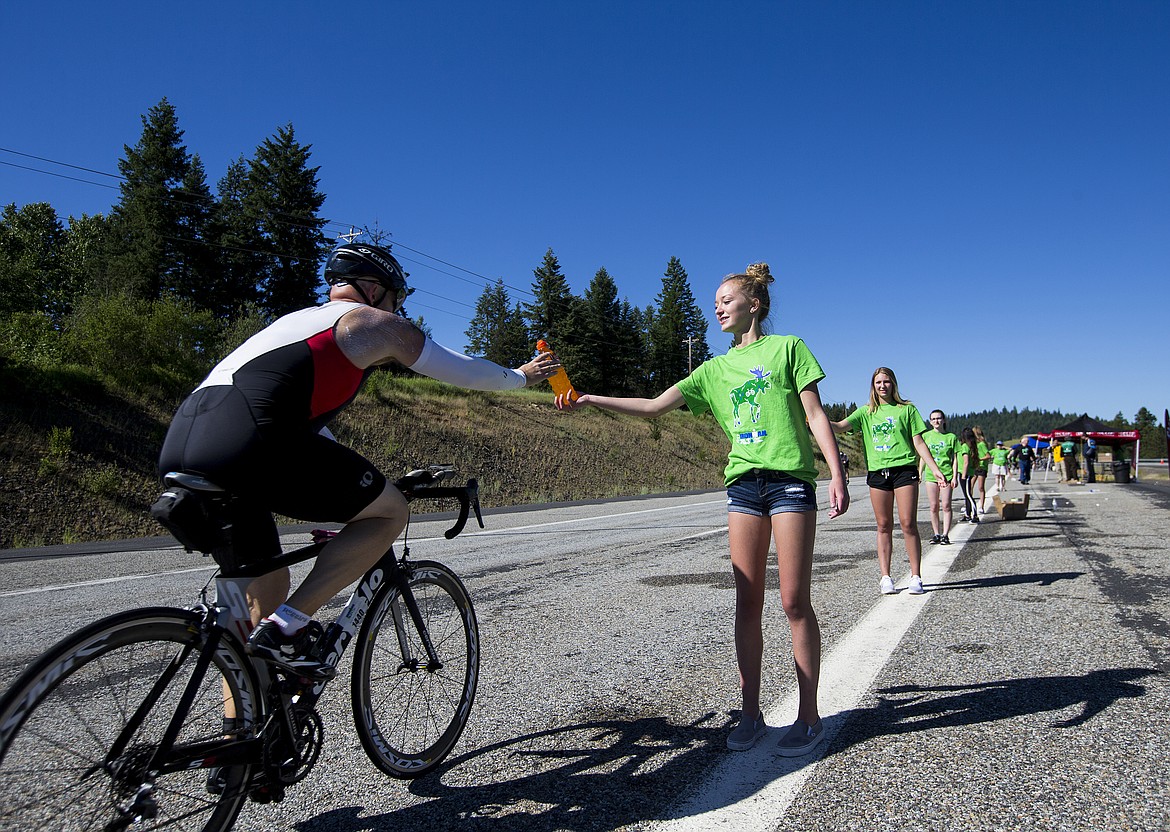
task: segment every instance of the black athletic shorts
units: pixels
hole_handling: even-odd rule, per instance
[[[233,509],[237,547],[246,527],[253,545],[270,552],[274,541],[279,552],[272,512],[311,522],[348,522],[382,493],[387,479],[375,466],[358,453],[326,437],[303,429],[285,432],[270,427],[258,428],[243,395],[231,385],[198,389],[179,408],[165,438],[159,461],[160,475],[174,470],[199,475],[230,491],[237,499]]]
[[[885,491],[891,491],[904,486],[915,484],[919,482],[919,471],[917,465],[904,465],[890,468],[871,471],[867,474],[866,484],[872,488]]]

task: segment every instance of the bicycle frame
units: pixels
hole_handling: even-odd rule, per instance
[[[218,575],[214,582],[216,598],[213,603],[200,605],[204,641],[195,656],[195,665],[173,717],[151,761],[150,768],[160,774],[215,765],[225,766],[258,761],[271,719],[280,719],[286,736],[291,736],[293,728],[287,707],[294,697],[299,705],[312,709],[331,679],[313,680],[303,679],[287,687],[279,685],[268,664],[255,658],[250,663],[259,685],[255,689],[262,694],[277,692],[279,696],[261,696],[262,702],[244,702],[243,724],[256,726],[248,736],[210,740],[176,748],[175,743],[194,694],[201,683],[221,638],[237,638],[242,646],[252,628],[251,613],[246,597],[247,586],[259,575],[316,557],[325,544],[315,543],[265,562],[262,566],[234,570],[232,575]],[[400,561],[392,548],[362,577],[340,614],[325,632],[326,663],[335,668],[363,622],[376,592],[388,579],[396,584],[428,654],[426,670],[442,668],[407,580],[410,568],[405,551]],[[128,722],[118,740],[111,748],[105,762],[109,766],[123,754],[126,743],[137,729],[142,716],[154,706],[157,696],[195,651],[187,650],[176,656],[167,670]],[[404,667],[413,661],[403,634],[404,620],[398,607],[393,612]]]
[[[341,612],[325,631],[322,641],[325,664],[335,668],[360,628],[378,589],[388,580],[395,584],[426,651],[425,671],[435,671],[443,668],[409,583],[410,569],[407,535],[404,531],[401,557],[396,555],[393,545],[361,578]],[[253,627],[246,591],[251,582],[262,575],[312,559],[329,543],[325,540],[313,543],[259,563],[225,570],[215,578],[215,600],[205,604],[209,614],[205,625],[206,639],[201,653],[199,670],[189,684],[193,688],[208,665],[218,639],[222,633],[231,633],[241,644],[245,644]],[[471,479],[466,487],[413,487],[405,478],[398,483],[410,499],[456,498],[460,503],[460,512],[455,524],[443,534],[449,540],[462,531],[472,509],[481,528],[483,523],[479,508],[476,481]],[[237,761],[233,751],[247,749],[250,756],[257,740],[249,738],[209,742],[207,750],[222,761]],[[331,679],[321,679],[297,686],[295,695],[299,704],[313,708]],[[411,666],[421,658],[412,656],[404,634],[406,624],[397,605],[392,611],[404,668]],[[251,663],[262,692],[272,691],[275,681],[268,663],[255,659]],[[184,714],[180,708],[173,725],[173,734],[163,747],[170,748]],[[272,717],[264,705],[257,717]],[[292,697],[282,691],[281,704],[286,704]],[[184,754],[189,763],[196,764],[195,754]],[[281,707],[283,719],[288,720],[286,708]]]
[[[403,535],[401,559],[395,555],[393,546],[366,572],[335,622],[325,631],[323,642],[326,646],[325,664],[336,667],[363,620],[375,593],[388,578],[396,584],[427,652],[427,670],[441,669],[442,664],[437,655],[409,584],[409,549],[407,545],[409,523]],[[217,623],[245,643],[252,629],[251,614],[246,597],[247,586],[257,577],[316,557],[329,541],[325,540],[285,553],[262,563],[225,570],[216,580],[216,597]],[[465,487],[438,487],[431,485],[429,479],[419,480],[420,475],[435,476],[438,471],[415,472],[395,482],[409,500],[454,498],[460,502],[460,510],[454,525],[443,534],[451,540],[463,530],[472,510],[481,529],[483,522],[479,506],[477,482],[472,478]],[[394,618],[405,663],[411,661],[402,633],[403,622],[397,609]],[[319,697],[328,680],[323,680],[313,686],[311,704]],[[448,476],[454,473],[453,469],[445,469],[440,476]],[[268,670],[264,662],[253,662],[263,670]]]

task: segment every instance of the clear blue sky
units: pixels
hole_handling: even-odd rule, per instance
[[[874,366],[891,365],[909,399],[952,412],[1024,405],[1108,417],[1170,405],[1165,334],[1170,313],[1170,2],[529,2],[198,3],[5,3],[0,79],[4,105],[0,147],[109,173],[141,133],[141,115],[165,96],[176,106],[188,150],[201,156],[213,186],[230,162],[291,121],[318,166],[330,233],[375,222],[390,233],[419,293],[411,300],[441,342],[459,348],[485,278],[527,291],[545,250],[552,247],[578,295],[603,265],[633,304],[653,303],[669,257],[680,257],[707,317],[720,277],[761,259],[773,266],[775,331],[803,336],[828,373],[821,390],[825,401],[863,401]],[[0,152],[0,204],[49,201],[62,217],[108,211],[118,191],[10,166],[20,164],[110,186],[117,180]],[[720,352],[728,340],[713,326],[708,341]]]

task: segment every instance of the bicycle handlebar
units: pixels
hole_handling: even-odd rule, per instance
[[[466,485],[461,487],[445,486],[437,486],[433,484],[453,477],[455,473],[454,468],[449,466],[430,466],[432,468],[413,471],[393,483],[406,497],[408,501],[415,499],[432,499],[453,498],[459,501],[460,508],[458,518],[453,526],[444,533],[445,538],[452,539],[462,532],[469,516],[469,512],[473,510],[480,528],[484,527],[479,500],[477,480],[473,478],[468,480]]]

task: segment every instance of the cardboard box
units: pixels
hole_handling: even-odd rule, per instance
[[[1005,500],[1001,498],[999,494],[993,495],[994,504],[999,515],[1004,520],[1018,520],[1025,519],[1027,514],[1030,498],[1030,494],[1025,493],[1022,497]]]

